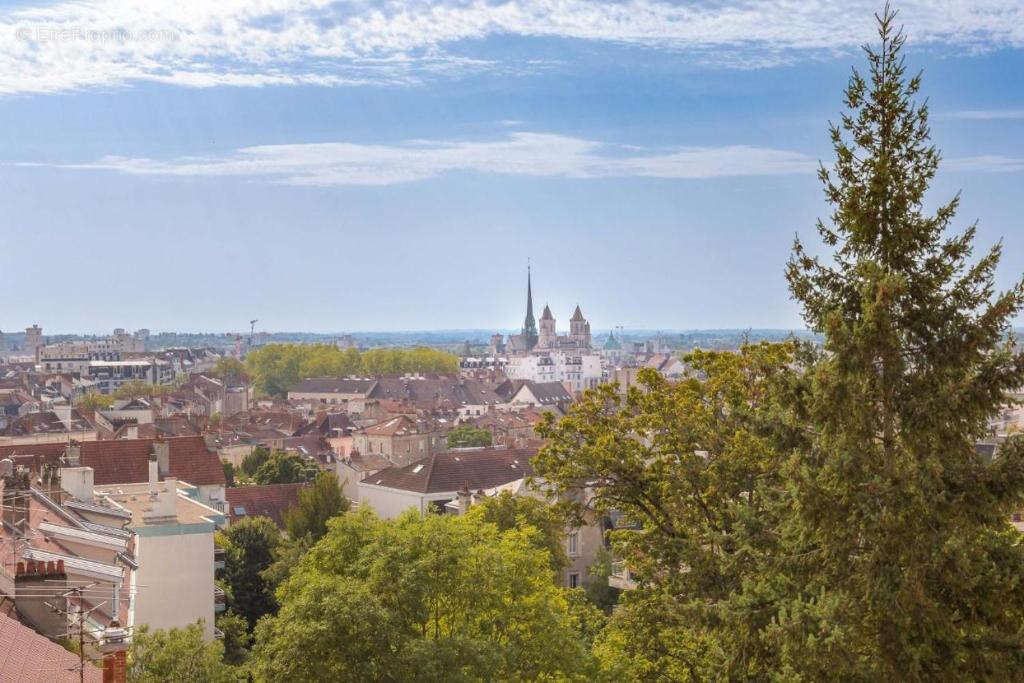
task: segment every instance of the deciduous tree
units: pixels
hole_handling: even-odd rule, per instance
[[[282,608],[276,617],[263,620],[258,627],[254,669],[259,680],[321,681],[377,680],[382,681],[431,680],[457,681],[567,679],[584,670],[590,660],[580,638],[581,624],[571,613],[562,590],[552,585],[548,555],[536,547],[535,530],[501,530],[468,516],[421,516],[413,511],[389,522],[378,519],[365,508],[332,519],[328,534],[309,551],[278,593]]]

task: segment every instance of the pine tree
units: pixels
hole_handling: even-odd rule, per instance
[[[810,257],[798,239],[786,271],[792,294],[802,304],[807,325],[825,335],[825,355],[812,370],[813,389],[809,401],[811,446],[800,449],[787,465],[793,514],[781,531],[790,551],[779,566],[795,594],[780,610],[771,632],[788,672],[810,677],[887,679],[956,678],[1017,678],[1024,665],[1024,550],[1008,519],[1024,493],[1024,449],[1019,439],[1006,440],[993,459],[984,457],[974,448],[1010,392],[1024,385],[1024,356],[1014,348],[1009,323],[1024,304],[1024,282],[996,294],[993,275],[1001,254],[1000,243],[972,263],[975,225],[957,234],[949,231],[958,206],[958,196],[929,214],[924,199],[941,157],[930,141],[927,103],[917,102],[921,76],[908,77],[901,52],[905,38],[888,6],[878,20],[880,47],[865,47],[870,68],[866,77],[854,70],[845,93],[846,115],[829,129],[836,156],[835,167],[818,172],[832,210],[830,225],[819,220],[817,230],[834,255],[832,264]]]

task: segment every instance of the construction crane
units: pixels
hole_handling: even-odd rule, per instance
[[[254,329],[255,324],[258,322],[258,319],[254,319],[250,321],[250,336],[248,341],[250,349],[253,345]]]

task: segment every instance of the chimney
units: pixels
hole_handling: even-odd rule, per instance
[[[159,474],[165,476],[169,473],[170,443],[160,438],[158,438],[153,441],[152,447],[159,467]]]
[[[154,490],[159,481],[159,472],[160,468],[159,465],[157,453],[151,453],[148,464],[148,481],[151,490]]]
[[[65,467],[60,469],[61,477],[61,487],[77,500],[85,502],[91,502],[93,498],[94,480],[94,470],[90,467]]]
[[[14,580],[14,596],[15,606],[20,618],[27,622],[33,629],[49,638],[57,638],[67,630],[67,619],[45,603],[54,601],[67,586],[67,577],[62,559],[57,562],[50,561],[46,562],[29,560],[27,563],[17,562]]]
[[[463,488],[457,491],[457,497],[459,514],[463,515],[467,513],[472,503],[471,499],[471,495],[468,489],[468,482],[466,482],[463,487]]]
[[[72,431],[72,423],[71,416],[73,407],[69,404],[67,405],[62,405],[54,406],[53,409],[54,414],[58,417],[68,431]]]
[[[66,456],[67,464],[72,467],[76,467],[80,465],[81,457],[81,445],[75,441],[71,441],[66,450]]]
[[[100,649],[103,657],[103,672],[102,679],[103,683],[126,683],[126,655],[128,647],[128,631],[120,626],[116,619],[111,621],[109,625],[102,633]]]

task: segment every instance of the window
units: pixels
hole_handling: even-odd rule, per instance
[[[570,556],[577,556],[579,553],[579,535],[577,530],[568,535],[568,549],[567,551]]]
[[[569,577],[569,588],[579,588],[579,573],[570,573],[568,579]]]

